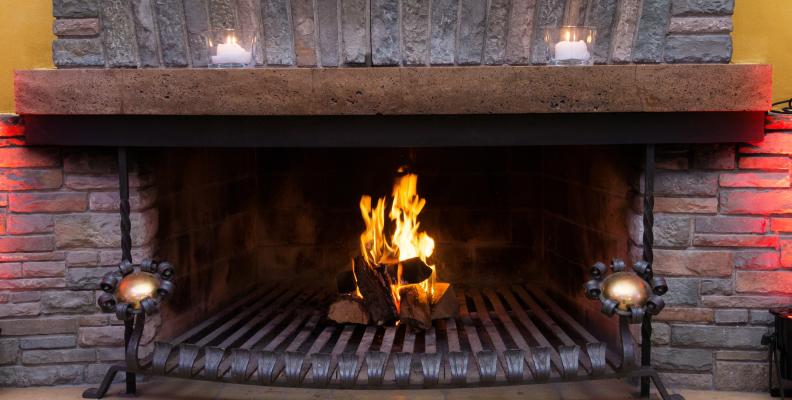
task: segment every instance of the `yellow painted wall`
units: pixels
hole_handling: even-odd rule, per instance
[[[13,112],[13,70],[35,68],[52,67],[51,54],[51,44],[54,37],[52,33],[52,0],[0,0],[0,113]]]
[[[772,63],[774,67],[774,100],[792,97],[792,0],[736,0],[734,23],[734,63]],[[51,42],[53,38],[51,31],[52,0],[0,0],[0,112],[13,112],[12,71],[16,69],[51,67]]]
[[[773,63],[773,99],[776,101],[792,97],[792,0],[736,0],[734,20],[734,48],[733,63]]]

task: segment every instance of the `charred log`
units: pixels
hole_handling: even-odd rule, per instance
[[[354,272],[357,279],[358,287],[363,297],[363,302],[371,317],[371,321],[379,325],[387,324],[397,319],[398,315],[396,306],[391,288],[391,280],[384,266],[376,268],[371,268],[362,257],[359,256],[354,258]]]
[[[351,269],[340,272],[336,275],[336,281],[337,289],[339,294],[348,294],[355,293],[357,289],[357,285],[353,271]]]
[[[431,327],[432,323],[429,299],[425,291],[416,285],[410,285],[401,288],[399,292],[400,296],[400,321],[417,330],[425,330]]]
[[[328,318],[340,324],[349,323],[367,325],[370,321],[369,313],[360,297],[348,294],[338,296],[340,297],[329,307]]]
[[[425,262],[418,257],[414,257],[400,262],[401,274],[400,276],[403,283],[412,284],[420,283],[431,277],[433,271]]]

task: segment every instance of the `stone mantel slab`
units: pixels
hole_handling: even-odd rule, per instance
[[[18,114],[43,115],[238,115],[261,116],[324,115],[420,115],[645,112],[764,111],[770,109],[771,89],[771,67],[767,65],[616,65],[573,67],[520,66],[475,67],[296,68],[222,69],[70,69],[17,71],[15,75],[16,110]]]

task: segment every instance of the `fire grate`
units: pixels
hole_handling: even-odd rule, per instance
[[[563,379],[568,380],[613,374],[617,371],[619,355],[607,351],[605,346],[539,289],[530,285],[481,289],[459,288],[457,295],[460,306],[460,317],[435,321],[433,327],[423,332],[415,332],[405,326],[380,327],[356,325],[339,325],[324,319],[324,310],[332,297],[322,291],[307,289],[261,289],[243,298],[169,343],[156,343],[152,358],[141,361],[141,372],[167,376],[281,386],[366,388],[417,386],[422,387],[524,383]]]

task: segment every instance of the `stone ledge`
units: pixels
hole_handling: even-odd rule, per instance
[[[321,69],[316,68],[204,69],[75,69],[17,71],[15,75],[16,110],[20,114],[78,115],[378,115],[576,113],[617,112],[743,111],[765,111],[770,108],[771,70],[770,65],[618,65],[575,67],[417,67]]]

